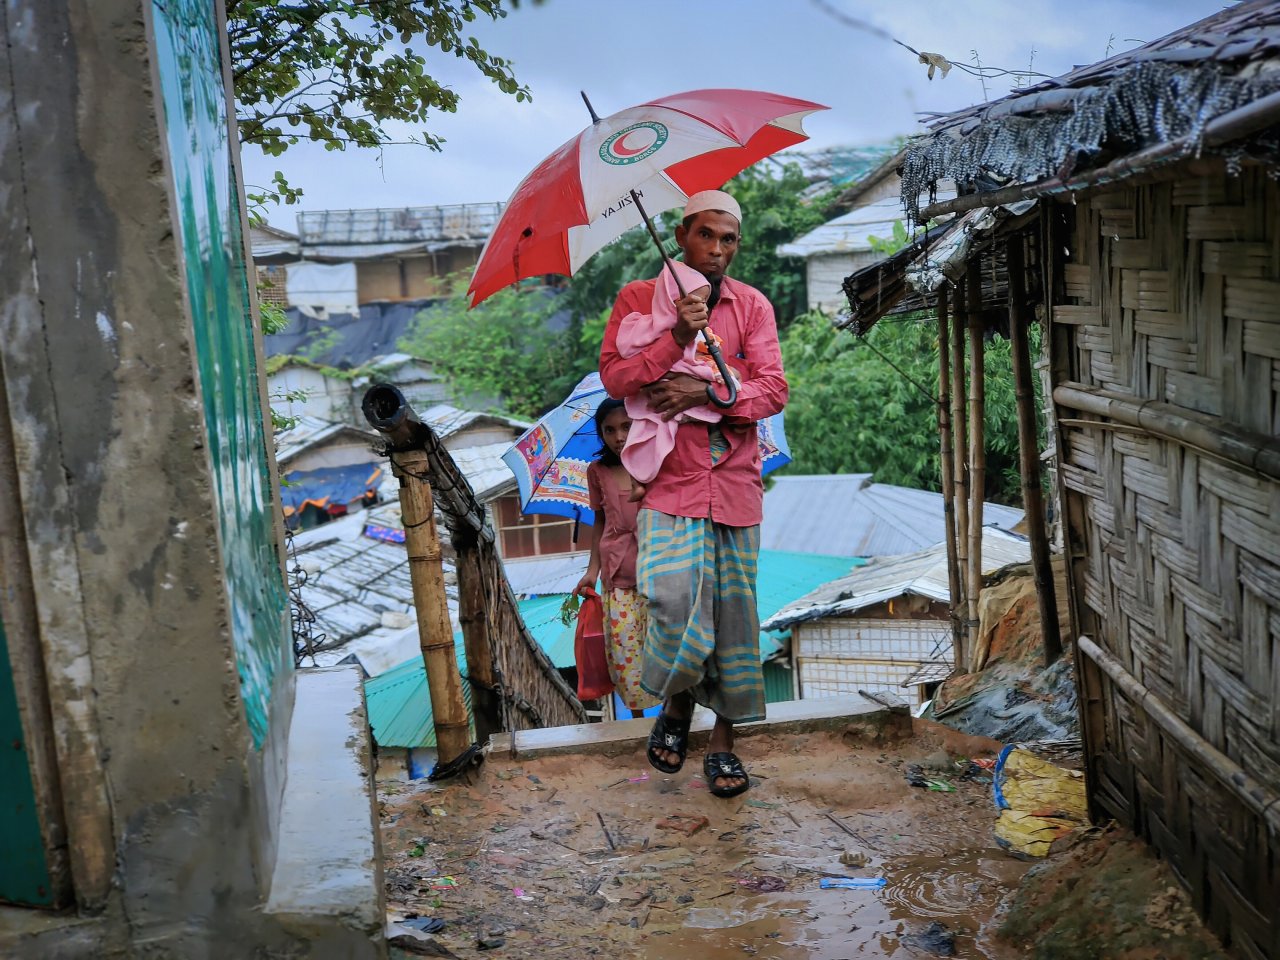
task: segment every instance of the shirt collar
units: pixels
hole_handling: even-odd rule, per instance
[[[720,289],[720,295],[722,300],[735,300],[739,298],[739,294],[736,290],[737,281],[727,276],[723,278]]]

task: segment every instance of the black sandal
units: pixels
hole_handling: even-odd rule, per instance
[[[707,786],[712,795],[721,798],[730,798],[746,792],[750,787],[749,777],[740,759],[732,752],[720,752],[707,755],[704,760],[704,770]],[[715,782],[716,778],[730,778],[741,779],[740,783],[730,786],[717,786]]]
[[[679,772],[683,765],[688,750],[688,738],[692,717],[681,720],[667,717],[666,712],[660,712],[649,736],[647,746],[647,758],[651,766],[663,773],[672,774]],[[680,759],[680,763],[672,765],[661,760],[655,752],[659,750],[676,753]]]

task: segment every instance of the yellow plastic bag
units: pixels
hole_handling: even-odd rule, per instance
[[[1087,820],[1087,800],[1083,773],[1062,768],[1041,759],[1026,750],[1006,747],[996,764],[993,791],[1000,813],[995,827],[996,841],[1015,855],[1042,857],[1048,854],[1051,843]]]

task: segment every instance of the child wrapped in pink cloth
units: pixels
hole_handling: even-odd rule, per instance
[[[625,398],[626,412],[633,422],[620,458],[627,471],[638,484],[647,484],[653,480],[666,457],[674,447],[676,434],[682,422],[698,421],[710,424],[720,422],[721,414],[709,404],[692,408],[669,420],[665,419],[651,407],[646,397],[642,394]],[[670,270],[664,269],[655,285],[650,314],[632,313],[621,320],[616,343],[619,352],[623,358],[632,357],[673,329],[678,319],[675,302],[681,295]],[[723,379],[699,336],[685,348],[683,356],[669,372],[686,374],[723,386]],[[680,262],[672,262],[686,292],[705,298],[711,289],[703,274]]]

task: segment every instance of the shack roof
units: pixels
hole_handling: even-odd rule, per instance
[[[761,540],[762,549],[854,557],[870,557],[913,553],[944,539],[943,499],[939,493],[874,482],[871,474],[824,475],[778,477],[765,495]],[[1010,529],[1021,520],[1023,511],[989,502],[984,507],[984,515],[992,525]]]
[[[289,427],[276,435],[277,462],[283,468],[300,455],[306,452],[329,444],[339,439],[361,443],[370,447],[370,461],[376,460],[372,447],[378,438],[374,433],[347,423],[337,423],[313,416],[305,415],[300,417]]]
[[[892,237],[894,224],[904,219],[901,199],[894,195],[854,209],[777,248],[778,255],[807,258],[816,255],[863,252],[872,250],[871,239],[876,238],[887,240]]]
[[[902,167],[904,204],[914,219],[919,217],[919,197],[944,179],[977,186],[998,202],[1064,191],[1088,171],[1087,185],[1124,180],[1153,166],[1216,150],[1239,156],[1242,139],[1274,126],[1280,107],[1280,6],[1270,0],[1245,0],[1153,42],[1015,92],[1002,99],[934,117],[928,134],[909,144]],[[996,187],[1033,187],[1013,197],[994,197]],[[1275,130],[1262,134],[1272,154],[1276,149]]]
[[[838,615],[851,615],[869,606],[907,595],[914,595],[940,602],[950,602],[950,596],[945,543],[939,543],[924,550],[905,556],[880,558],[839,578],[828,582],[763,620],[761,629],[774,630],[788,627],[796,623]],[[1029,563],[1030,557],[1029,542],[1023,537],[992,527],[983,529],[982,564],[984,576],[1010,565]]]
[[[298,217],[298,242],[303,257],[314,260],[359,260],[414,253],[430,253],[454,247],[480,248],[484,244],[501,215],[503,203],[494,202],[416,207],[332,210],[302,212]]]

